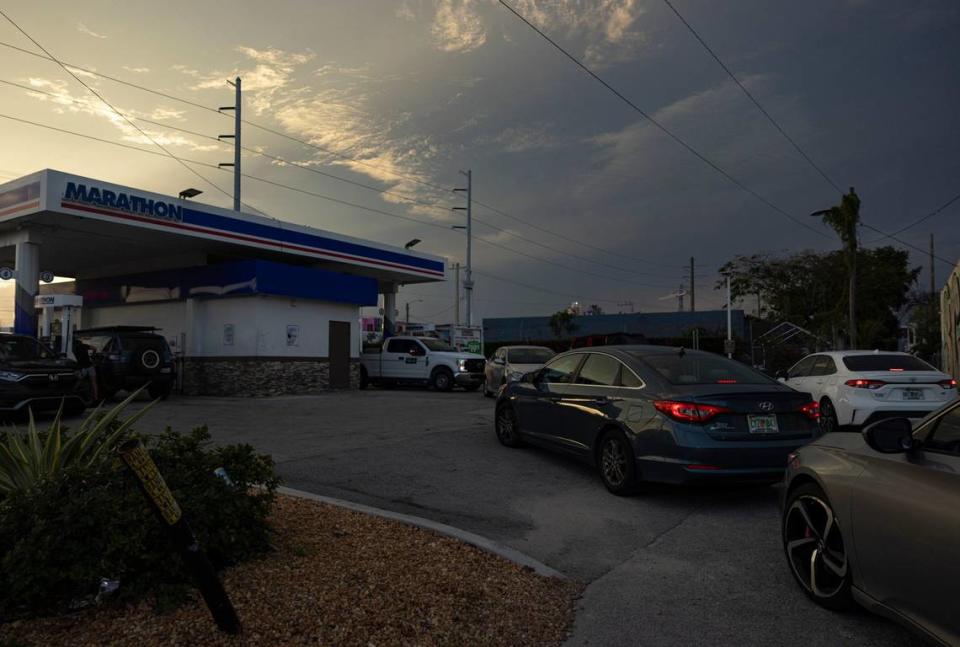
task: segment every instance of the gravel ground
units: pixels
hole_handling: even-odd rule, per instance
[[[219,634],[199,598],[170,613],[157,614],[148,601],[125,607],[102,607],[67,616],[26,621],[0,627],[0,644],[53,645],[340,645],[384,646],[401,645],[559,645],[568,634],[573,619],[573,604],[582,587],[571,581],[542,577],[502,559],[433,532],[307,500],[279,497],[274,515],[276,553],[238,566],[225,573],[224,582],[243,624],[245,633],[236,639]]]

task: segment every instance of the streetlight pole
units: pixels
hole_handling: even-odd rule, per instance
[[[231,85],[235,87],[235,105],[222,107],[218,111],[234,110],[235,116],[235,131],[233,135],[220,135],[217,139],[233,139],[235,148],[234,163],[221,163],[217,166],[224,167],[233,167],[234,173],[234,210],[239,212],[241,209],[241,128],[242,120],[241,111],[242,107],[241,90],[241,79],[238,75],[234,81],[226,81]]]
[[[472,291],[473,287],[472,274],[472,170],[468,170],[459,172],[467,178],[467,184],[466,188],[458,188],[452,189],[456,192],[466,192],[467,207],[455,207],[452,209],[466,211],[467,220],[466,224],[467,246],[465,276],[463,284],[465,292],[465,303],[466,325],[471,327],[473,323],[472,316]]]
[[[732,359],[733,354],[729,347],[732,346],[732,312],[731,283],[730,276],[729,273],[726,277],[727,312],[727,341],[728,351],[727,356]]]

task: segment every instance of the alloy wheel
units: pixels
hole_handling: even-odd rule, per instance
[[[820,405],[820,419],[821,429],[823,433],[831,433],[835,432],[839,429],[839,425],[835,409],[829,400],[824,399]]]
[[[833,512],[828,503],[817,496],[806,494],[795,499],[788,510],[784,522],[784,541],[788,560],[798,580],[811,595],[822,599],[831,598],[844,590],[848,580],[848,561],[841,533]]]
[[[622,445],[616,437],[610,437],[604,443],[601,452],[601,470],[604,478],[609,485],[615,489],[623,486],[627,477],[627,458]]]
[[[514,447],[520,445],[520,440],[517,431],[517,423],[516,416],[512,409],[508,406],[503,406],[498,410],[496,418],[495,428],[498,438],[503,445],[510,447]]]

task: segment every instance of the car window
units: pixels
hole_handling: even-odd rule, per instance
[[[616,384],[620,368],[620,362],[614,358],[608,355],[595,353],[591,353],[587,357],[576,379],[576,383],[588,385],[613,386]]]
[[[49,349],[31,337],[10,336],[0,338],[0,358],[9,361],[24,361],[53,359],[57,356]]]
[[[808,375],[817,356],[808,356],[800,361],[791,368],[788,373],[788,378],[794,379],[804,377]]]
[[[409,353],[411,349],[416,347],[416,343],[411,340],[401,339],[393,339],[388,342],[387,348],[387,352],[392,353]]]
[[[555,353],[549,349],[543,348],[515,348],[509,350],[507,357],[509,362],[513,364],[543,364],[553,357]]]
[[[620,385],[629,388],[638,388],[643,386],[643,382],[627,367],[621,364]]]
[[[545,366],[541,375],[540,381],[544,383],[566,384],[571,382],[573,375],[583,356],[579,353],[560,357],[552,361]]]
[[[456,352],[456,348],[455,348],[446,342],[435,338],[421,338],[419,341],[431,351],[438,352]],[[418,351],[422,350],[416,341],[411,340],[410,342]]]
[[[934,367],[914,356],[889,353],[871,353],[859,355],[849,355],[842,358],[844,365],[851,371],[857,372],[880,371],[937,371]]]
[[[725,384],[770,384],[773,380],[759,372],[745,365],[722,356],[704,352],[686,352],[682,350],[669,353],[648,354],[641,352],[633,352],[632,354],[650,366],[671,384],[680,385]]]
[[[112,340],[112,336],[102,335],[94,335],[89,337],[83,336],[79,338],[88,346],[89,346],[96,352],[108,352],[112,349],[110,343]]]
[[[953,408],[950,412],[942,416],[933,431],[927,437],[925,445],[928,448],[960,455],[960,405]]]
[[[809,374],[811,376],[826,376],[836,373],[836,367],[835,363],[831,357],[826,355],[818,355],[814,357],[814,362],[811,370]]]

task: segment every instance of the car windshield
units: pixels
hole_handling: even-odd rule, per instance
[[[432,338],[421,338],[417,339],[430,351],[441,352],[455,352],[456,349],[447,343],[438,339]]]
[[[46,360],[53,359],[56,357],[52,351],[35,340],[28,337],[8,337],[6,338],[0,338],[0,359],[8,361],[23,361]]]
[[[509,350],[507,355],[508,361],[514,364],[543,364],[554,356],[554,352],[545,348],[518,348]]]
[[[905,371],[936,371],[937,369],[917,358],[909,355],[873,353],[875,354],[852,355],[843,357],[843,364],[851,371],[857,372],[890,371],[898,372]]]
[[[649,365],[671,384],[680,385],[721,384],[768,384],[775,382],[761,373],[741,363],[716,355],[705,353],[692,353],[680,352],[656,354],[647,354],[640,352],[630,353]]]

